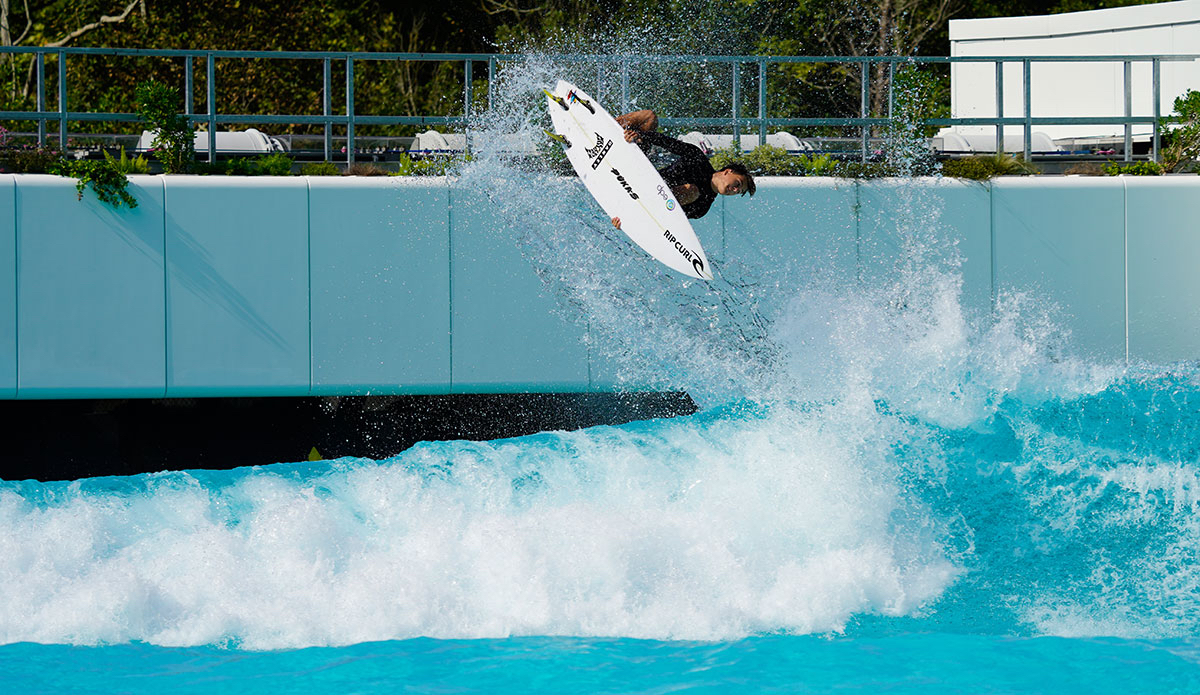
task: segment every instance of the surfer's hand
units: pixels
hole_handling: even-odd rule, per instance
[[[624,132],[624,138],[626,142],[637,142],[641,137],[642,133],[637,130],[627,128]]]
[[[613,217],[611,221],[614,227],[619,230],[621,229],[621,221],[619,217]]]

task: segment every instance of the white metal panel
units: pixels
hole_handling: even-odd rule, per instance
[[[950,22],[951,54],[955,56],[1025,56],[1085,55],[1164,55],[1200,53],[1200,0],[1186,1],[1043,16],[955,20]],[[1124,116],[1124,68],[1122,62],[1090,63],[1034,63],[1032,68],[1031,101],[1033,117]],[[957,117],[986,117],[996,115],[995,70],[993,64],[957,64],[952,67],[952,116]],[[1170,114],[1174,98],[1189,88],[1200,88],[1200,64],[1189,62],[1162,64],[1160,114]],[[1133,115],[1147,116],[1153,113],[1152,68],[1149,62],[1132,64],[1131,101]],[[1006,64],[1004,75],[1004,116],[1024,116],[1024,99],[1021,63]],[[1054,138],[1123,135],[1125,126],[1116,124],[1084,126],[1039,126]],[[993,126],[965,126],[954,129],[960,132],[994,132]],[[1147,135],[1153,130],[1151,125],[1134,125],[1134,135]],[[1021,128],[1008,127],[1009,134]]]

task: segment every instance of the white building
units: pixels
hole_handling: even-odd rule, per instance
[[[949,27],[952,56],[1012,56],[1016,58],[1047,56],[1177,55],[1200,54],[1200,0],[1182,1],[1043,16],[952,20]],[[1032,117],[1124,116],[1124,63],[1117,61],[1094,63],[1037,61],[1031,64],[1030,100]],[[996,70],[993,63],[961,63],[951,66],[952,117],[994,117],[996,113]],[[1190,89],[1200,89],[1200,61],[1161,62],[1160,114],[1171,114],[1175,97]],[[1153,116],[1152,67],[1151,62],[1133,62],[1131,77],[1132,116]],[[1055,139],[1124,137],[1124,125],[1036,125],[1032,129]],[[1005,64],[1003,75],[1003,112],[1005,117],[1024,117],[1023,66],[1020,61]],[[962,126],[949,130],[977,144],[986,135],[994,148],[995,126]],[[1007,126],[1005,132],[1006,150],[1022,150],[1022,127]],[[1152,131],[1152,124],[1134,125],[1134,137],[1145,142]],[[1039,138],[1031,139],[1035,151]]]

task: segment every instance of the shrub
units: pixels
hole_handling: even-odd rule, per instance
[[[11,173],[53,173],[52,169],[58,164],[62,157],[61,153],[53,147],[43,147],[21,146],[0,148],[0,172]]]
[[[1188,164],[1200,158],[1200,92],[1190,89],[1174,101],[1174,111],[1177,115],[1172,118],[1180,126],[1164,134],[1163,138],[1164,144],[1161,158],[1166,172],[1186,170],[1191,168]]]
[[[257,168],[254,161],[249,158],[240,157],[230,159],[224,162],[220,170],[213,172],[233,176],[250,176],[257,175]]]
[[[1104,168],[1099,162],[1091,161],[1077,163],[1064,170],[1064,174],[1069,175],[1092,176],[1097,176],[1104,175]]]
[[[942,163],[942,176],[978,180],[985,180],[998,176],[1026,175],[1037,173],[1036,169],[1018,158],[1005,154],[990,155],[948,160]]]
[[[1151,161],[1144,161],[1131,164],[1122,164],[1115,162],[1109,162],[1104,167],[1104,173],[1111,176],[1120,175],[1157,176],[1165,173],[1164,167],[1158,163]]]
[[[193,128],[187,117],[178,112],[179,96],[177,90],[152,80],[139,84],[135,92],[139,115],[155,134],[152,145],[156,156],[167,173],[188,173],[195,161]]]
[[[348,166],[343,175],[350,176],[387,176],[388,172],[374,164],[370,163],[355,163]]]
[[[77,199],[82,199],[85,188],[90,186],[100,201],[119,209],[123,204],[131,208],[137,207],[137,200],[127,191],[128,179],[125,175],[110,158],[103,161],[96,161],[61,159],[52,169],[51,173],[76,179]]]
[[[838,176],[839,164],[834,158],[826,154],[810,155],[804,154],[792,155],[782,148],[770,145],[761,145],[746,153],[738,153],[731,149],[720,149],[709,158],[714,169],[720,171],[734,162],[741,162],[753,175],[768,176]]]
[[[270,176],[287,176],[291,174],[294,161],[291,157],[281,152],[277,152],[260,158],[256,162],[259,174]]]
[[[139,155],[135,158],[128,157],[125,149],[122,145],[119,157],[114,157],[106,150],[102,152],[107,163],[123,175],[136,174],[149,174],[149,164],[143,155]]]
[[[251,158],[239,157],[210,165],[198,163],[192,168],[200,173],[219,175],[242,176],[286,176],[291,174],[294,160],[286,154],[280,153]]]
[[[341,173],[337,165],[331,162],[313,162],[302,165],[300,174],[304,176],[337,176]]]

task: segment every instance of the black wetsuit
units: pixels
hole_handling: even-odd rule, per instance
[[[708,212],[716,196],[712,189],[712,177],[715,172],[707,157],[699,147],[656,132],[646,132],[641,135],[641,146],[657,146],[678,156],[678,160],[659,171],[666,183],[673,188],[685,184],[694,184],[699,192],[699,197],[691,203],[682,206],[688,218],[701,218]]]

